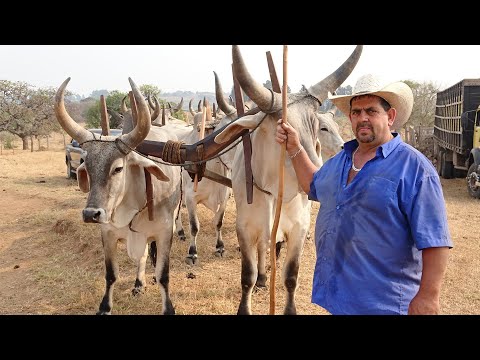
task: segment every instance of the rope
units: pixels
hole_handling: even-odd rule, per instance
[[[162,154],[162,159],[167,162],[174,164],[181,164],[182,162],[180,151],[181,145],[185,143],[181,141],[174,141],[168,140],[165,144]]]

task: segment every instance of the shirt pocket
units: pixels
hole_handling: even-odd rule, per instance
[[[373,216],[377,212],[381,212],[382,216],[392,208],[390,207],[398,208],[397,191],[397,183],[382,177],[374,176],[361,184],[357,184],[360,186],[352,197],[352,202],[364,209],[367,213],[367,214],[371,212]]]

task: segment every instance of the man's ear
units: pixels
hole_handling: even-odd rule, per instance
[[[388,125],[391,127],[393,124],[396,118],[397,112],[395,108],[390,108],[387,113],[388,115]]]

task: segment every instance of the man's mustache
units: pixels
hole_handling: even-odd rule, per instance
[[[357,123],[356,131],[358,131],[362,128],[367,128],[371,130],[374,128],[367,122],[363,122],[358,124]]]

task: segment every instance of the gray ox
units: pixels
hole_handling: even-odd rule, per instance
[[[151,128],[149,108],[133,80],[129,79],[137,105],[137,125],[129,132],[123,134],[117,139],[107,136],[100,137],[84,129],[73,120],[67,112],[64,105],[64,93],[70,77],[58,89],[55,99],[55,110],[58,122],[70,136],[78,141],[87,152],[86,160],[77,170],[78,183],[81,190],[89,193],[86,206],[82,212],[84,223],[100,223],[106,270],[106,289],[97,314],[110,314],[113,306],[113,291],[115,282],[118,278],[117,241],[126,241],[129,256],[137,262],[137,275],[135,289],[140,292],[145,283],[145,264],[148,251],[147,242],[156,240],[157,248],[157,263],[155,274],[158,281],[162,298],[162,314],[175,314],[174,308],[169,293],[169,257],[174,229],[175,213],[180,201],[180,172],[178,168],[156,163],[132,151],[144,138],[164,142],[177,139],[175,134],[163,128]],[[152,175],[154,216],[156,221],[149,221],[146,193],[145,170]]]
[[[245,185],[246,181],[243,150],[241,146],[237,148],[232,169],[232,187],[235,199],[237,213],[236,230],[241,252],[241,284],[242,294],[237,314],[251,314],[251,296],[255,285],[265,288],[266,282],[266,272],[265,268],[266,248],[270,240],[270,235],[273,224],[278,191],[278,169],[280,158],[280,147],[274,139],[278,119],[282,116],[282,95],[274,93],[252,78],[245,65],[238,46],[232,46],[232,57],[235,76],[246,94],[257,104],[261,112],[241,118],[229,125],[215,137],[215,141],[221,144],[230,139],[242,129],[257,129],[251,133],[252,151],[252,168],[254,184],[253,204],[248,205]],[[282,280],[287,293],[283,314],[296,314],[295,296],[301,255],[309,228],[311,203],[299,185],[291,162],[287,155],[285,163],[284,194],[276,242],[285,239],[287,248],[285,260],[283,265]],[[322,102],[326,99],[329,91],[333,93],[346,79],[353,70],[361,55],[362,46],[357,46],[348,59],[333,73],[308,89],[304,87],[299,93],[288,94],[288,121],[299,133],[300,141],[309,157],[316,166],[320,166],[324,163],[318,153],[319,119],[317,111]]]

